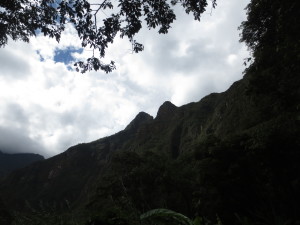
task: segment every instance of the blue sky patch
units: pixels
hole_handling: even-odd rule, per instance
[[[57,62],[61,62],[67,65],[71,62],[74,61],[74,56],[73,58],[72,53],[78,52],[76,53],[82,53],[83,51],[83,49],[82,48],[78,49],[76,49],[72,47],[69,47],[65,49],[59,49],[55,50],[54,61]]]

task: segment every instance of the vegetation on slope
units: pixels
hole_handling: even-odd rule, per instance
[[[300,106],[299,71],[299,1],[293,0],[252,0],[248,7],[248,20],[242,24],[242,39],[253,52],[251,64],[245,72],[244,79],[236,83],[225,93],[209,95],[197,103],[192,103],[178,108],[167,101],[160,109],[155,119],[142,112],[125,130],[112,136],[91,143],[74,146],[64,153],[38,165],[11,175],[1,185],[1,196],[11,213],[19,209],[13,224],[48,224],[113,225],[140,224],[140,215],[154,208],[167,208],[183,214],[190,218],[199,218],[202,224],[250,224],[279,225],[300,224],[299,206],[300,200],[300,137],[300,125],[299,110]],[[53,203],[49,200],[59,192],[57,200],[60,206],[53,211]],[[29,206],[16,207],[18,203],[27,201]],[[170,220],[166,219],[163,224],[175,224]],[[41,206],[37,203],[43,199],[48,199]],[[63,185],[67,179],[68,185]],[[51,171],[53,176],[48,177]]]

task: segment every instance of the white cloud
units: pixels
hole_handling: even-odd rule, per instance
[[[59,44],[53,40],[40,36],[31,40],[30,44],[18,42],[10,42],[8,46],[0,50],[0,136],[5,137],[0,140],[0,148],[21,152],[29,151],[49,156],[62,152],[72,145],[82,142],[88,142],[115,133],[124,128],[135,116],[140,111],[145,111],[155,116],[159,106],[166,100],[170,100],[178,106],[193,101],[197,101],[209,93],[225,91],[231,83],[242,77],[243,65],[243,60],[248,54],[245,47],[238,42],[239,38],[237,28],[245,16],[243,10],[249,0],[220,1],[217,9],[205,15],[200,23],[193,20],[192,16],[184,15],[183,10],[176,9],[179,14],[168,35],[159,35],[153,31],[143,30],[137,37],[145,46],[144,52],[137,54],[131,54],[129,41],[117,38],[107,53],[107,59],[116,61],[118,69],[110,74],[93,71],[83,75],[69,70],[65,64],[55,62],[54,58],[56,49],[64,50],[69,47],[80,48],[80,43],[72,28],[68,27]],[[72,53],[75,58],[80,59],[91,56],[91,51],[85,50],[81,53]],[[40,61],[41,57],[45,60]]]

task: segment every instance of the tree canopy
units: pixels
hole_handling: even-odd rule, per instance
[[[299,77],[300,67],[299,61],[300,57],[299,53],[300,49],[300,16],[299,12],[300,2],[296,0],[251,0],[247,7],[247,20],[243,22],[240,27],[241,31],[241,41],[245,42],[251,51],[252,55],[251,63],[245,72],[251,76],[250,83],[250,87],[254,92],[265,93],[273,93],[274,98],[280,98],[286,106],[290,105],[299,100],[300,93],[299,90],[300,81]]]
[[[132,45],[133,52],[137,53],[143,50],[144,46],[135,39],[135,35],[141,30],[144,21],[148,29],[158,28],[158,33],[162,34],[166,34],[171,27],[172,22],[177,19],[173,8],[177,5],[182,6],[187,14],[192,13],[195,20],[200,20],[200,16],[206,9],[208,5],[208,0],[117,0],[119,1],[105,0],[92,1],[86,0],[1,0],[0,5],[0,47],[4,47],[7,43],[9,38],[13,40],[19,40],[29,42],[31,36],[35,36],[40,33],[51,38],[55,38],[59,42],[63,31],[65,30],[67,24],[72,24],[76,30],[81,42],[82,47],[90,47],[93,51],[92,56],[85,61],[75,62],[76,70],[83,73],[90,70],[102,70],[108,73],[116,68],[114,61],[107,63],[102,62],[109,44],[113,42],[117,34],[122,38],[127,37]],[[105,18],[101,19],[97,16],[100,11],[104,12]],[[216,0],[212,0],[211,8],[216,6]]]

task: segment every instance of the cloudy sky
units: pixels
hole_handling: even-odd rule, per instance
[[[219,0],[216,10],[206,12],[201,22],[194,21],[192,16],[185,15],[182,9],[177,9],[177,19],[167,35],[160,35],[155,32],[144,29],[138,36],[138,40],[145,45],[145,50],[138,54],[132,54],[130,44],[125,40],[117,39],[107,53],[107,60],[114,60],[117,64],[117,70],[109,74],[94,71],[84,74],[77,73],[71,69],[73,62],[91,55],[91,51],[80,49],[80,43],[76,37],[74,30],[70,26],[65,32],[59,45],[53,40],[41,36],[32,39],[30,44],[10,41],[6,47],[0,49],[0,149],[5,152],[33,152],[49,157],[64,151],[69,147],[78,143],[89,142],[115,133],[123,129],[141,110],[155,117],[159,107],[163,102],[168,100],[179,106],[192,102],[198,101],[206,95],[212,92],[223,92],[235,81],[241,79],[244,68],[242,60],[248,56],[247,48],[239,42],[239,32],[237,28],[245,18],[245,8],[249,0]]]

